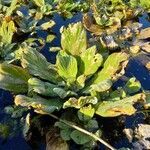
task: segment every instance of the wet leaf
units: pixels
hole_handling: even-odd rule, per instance
[[[81,22],[77,22],[79,23],[71,24],[67,27],[69,28],[62,28],[61,41],[61,45],[64,51],[73,55],[79,55],[86,50],[87,47],[86,34],[85,30],[84,30]]]
[[[11,64],[7,64],[3,63],[4,64],[0,64],[0,88],[11,91],[11,92],[18,93],[26,93],[27,91],[27,87],[28,89],[27,85],[28,79],[31,77],[28,72],[24,69],[22,69],[22,68]]]
[[[58,74],[65,80],[70,83],[72,83],[76,80],[77,70],[78,72],[77,67],[77,63],[76,59],[72,56],[67,54],[66,52],[62,51],[60,51],[57,56],[56,65],[58,70]]]
[[[46,99],[39,97],[33,97],[33,98],[22,95],[17,95],[15,98],[15,103],[17,106],[20,105],[24,107],[33,107],[37,113],[41,113],[42,114],[47,113],[51,113],[55,111],[56,110],[60,110],[60,109],[62,106],[62,102],[60,100],[56,99]]]
[[[135,113],[136,111],[136,110],[133,106],[133,104],[141,100],[142,102],[144,97],[146,97],[142,94],[136,94],[136,95],[124,98],[124,99],[117,101],[104,101],[98,105],[98,107],[96,111],[96,115],[97,114],[103,117],[113,117],[121,115],[131,115]]]

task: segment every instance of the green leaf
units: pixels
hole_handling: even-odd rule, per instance
[[[98,130],[99,129],[98,122],[94,119],[92,119],[88,121],[86,125],[85,123],[85,127],[87,130],[92,132]]]
[[[1,42],[3,42],[5,44],[11,44],[14,32],[16,31],[16,29],[15,25],[13,21],[8,22],[4,20],[1,25],[0,28],[0,36]]]
[[[45,57],[36,50],[32,48],[25,48],[27,49],[23,49],[21,61],[21,63],[23,67],[24,68],[25,68],[33,75],[49,81],[53,83],[57,83],[59,80],[59,78],[54,66],[47,61]]]
[[[33,98],[22,95],[17,95],[15,98],[15,103],[17,106],[20,105],[24,107],[33,107],[37,113],[41,113],[42,114],[47,113],[51,113],[55,111],[56,110],[60,110],[60,109],[62,106],[62,102],[58,99],[46,99],[39,97],[33,97]]]
[[[53,89],[54,93],[58,95],[59,97],[63,99],[67,97],[68,96],[76,96],[78,95],[74,92],[69,90],[69,91],[64,90],[63,88],[57,87]]]
[[[72,132],[70,136],[71,136],[71,137],[74,141],[75,142],[80,145],[90,142],[92,139],[92,138],[85,134],[77,130],[76,130]]]
[[[117,71],[121,69],[121,63],[127,60],[129,56],[127,56],[129,55],[123,52],[118,52],[120,53],[114,53],[110,55],[109,56],[105,62],[104,65],[103,69],[96,74],[94,78],[93,83],[99,83],[105,80],[110,79],[114,76]]]
[[[8,8],[6,12],[6,16],[11,16],[14,10],[18,7],[17,2],[18,4],[18,0],[11,0],[11,4],[9,8]]]
[[[60,135],[63,140],[68,141],[71,139],[70,135],[72,131],[72,129],[68,128],[60,131]]]
[[[81,108],[80,109],[78,112],[78,116],[81,121],[85,121],[89,120],[94,116],[95,110],[92,106],[93,105],[87,105],[89,106],[85,106]]]
[[[45,5],[45,0],[32,0],[33,3],[39,7],[41,7]]]
[[[87,104],[91,104],[95,105],[98,101],[99,100],[95,97],[89,96],[83,96],[85,97],[82,96],[78,99],[77,99],[73,97],[71,98],[63,104],[63,108],[73,107],[78,109],[82,107]]]
[[[27,91],[28,86],[27,85],[28,79],[31,77],[28,72],[24,69],[22,69],[22,68],[11,64],[7,64],[3,63],[4,64],[0,64],[0,88],[2,88],[2,89],[11,91],[15,93],[26,93]]]
[[[84,30],[81,22],[77,22],[79,23],[71,24],[67,27],[69,28],[62,28],[61,43],[61,47],[62,45],[63,50],[70,54],[75,55],[79,55],[86,50],[87,47],[86,34],[85,30]]]
[[[70,83],[72,83],[76,80],[77,70],[78,72],[77,67],[77,62],[75,58],[73,56],[69,55],[63,51],[60,51],[57,56],[56,65],[58,70],[58,74],[65,80]]]
[[[98,69],[102,64],[103,60],[102,55],[100,54],[96,54],[96,46],[94,46],[90,48],[83,52],[80,56],[81,60],[79,66],[79,70],[80,74],[84,74],[86,76],[93,75]]]
[[[51,34],[46,37],[46,42],[49,43],[53,41],[56,37],[55,35],[51,35]]]
[[[110,79],[106,79],[108,80],[105,80],[99,83],[91,85],[91,90],[98,92],[104,92],[110,89],[112,85],[112,81]]]
[[[41,26],[41,29],[44,30],[48,30],[48,29],[53,27],[55,24],[55,23],[52,19],[51,21],[43,23]]]
[[[135,113],[136,111],[136,110],[133,106],[133,104],[137,102],[138,101],[142,100],[143,102],[144,95],[142,94],[136,94],[136,95],[124,98],[124,99],[116,101],[104,101],[98,105],[98,107],[96,111],[96,115],[97,114],[103,117],[113,117],[121,115],[131,115]]]
[[[49,83],[50,82],[45,82],[40,80],[36,78],[30,78],[28,81],[29,92],[32,91],[36,92],[37,93],[44,96],[49,96],[54,97],[52,96],[57,96],[57,94],[53,91],[55,87],[56,89],[57,85]]]
[[[126,84],[124,88],[124,89],[128,94],[132,94],[137,92],[141,89],[141,85],[139,81],[138,80],[137,82],[135,77],[131,78],[130,78],[128,82]]]

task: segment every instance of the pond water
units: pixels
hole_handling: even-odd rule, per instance
[[[126,73],[125,75],[126,77],[130,77],[134,76],[141,82],[143,89],[148,90],[150,90],[150,72],[144,66],[144,64],[148,61],[150,61],[150,56],[146,55],[147,54],[143,54],[139,56],[131,59],[126,69]],[[73,18],[65,20],[57,14],[55,14],[53,18],[54,20],[57,24],[57,26],[54,26],[52,30],[57,36],[57,37],[51,44],[47,44],[42,50],[42,52],[50,62],[55,62],[55,54],[53,53],[48,53],[49,49],[49,47],[54,46],[60,46],[60,35],[59,31],[61,26],[67,26],[69,23],[81,21],[83,15],[79,14],[75,15]],[[15,136],[10,137],[6,140],[0,138],[0,150],[32,150],[31,146],[25,141],[21,132],[20,132]],[[13,103],[12,96],[9,92],[6,92],[2,90],[0,90],[0,123],[4,122],[5,115],[3,112],[4,107],[12,104]],[[127,117],[125,123],[125,127],[132,127],[138,124],[143,122],[141,114],[136,115],[138,116]],[[131,146],[124,137],[113,142],[112,145],[117,148],[124,147],[129,147]],[[143,28],[150,27],[150,23],[146,18],[148,17],[146,13],[143,17],[139,18],[139,21],[143,24]],[[45,150],[45,146],[42,142],[37,150]],[[44,32],[40,32],[37,34],[41,37],[45,37],[45,33]],[[120,79],[116,85],[124,83]],[[105,148],[101,147],[100,150],[104,149]],[[111,121],[110,119],[110,123],[111,125]],[[109,120],[108,123],[109,125]]]

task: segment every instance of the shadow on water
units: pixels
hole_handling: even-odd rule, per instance
[[[144,66],[145,62],[149,60],[150,60],[149,56],[143,54],[135,58],[131,59],[126,70],[126,72],[125,76],[127,77],[131,77],[135,76],[141,83],[143,88],[146,90],[150,90],[150,73]],[[58,46],[60,46],[60,29],[62,26],[66,26],[70,23],[81,21],[83,15],[79,13],[72,18],[66,20],[61,17],[57,14],[54,15],[53,20],[58,24],[52,28],[52,32],[56,33],[57,38],[52,42],[53,43],[47,44],[43,47],[42,52],[49,61],[53,63],[55,62],[55,59],[56,53],[49,52],[49,47]],[[0,150],[31,150],[31,148],[26,142],[21,133],[19,135],[8,139],[7,141],[0,139]],[[3,108],[6,106],[13,104],[12,97],[12,95],[8,92],[6,92],[1,90],[0,93],[0,121],[1,123],[5,115],[3,112]],[[127,117],[123,126],[121,126],[120,130],[125,127],[132,127],[138,124],[143,122],[141,113],[140,115],[139,113],[138,116]],[[123,147],[131,147],[131,146],[126,139],[122,137],[123,138],[117,139],[113,139],[114,141],[112,142],[114,147],[118,148]],[[114,124],[116,124],[115,119],[107,119],[105,122],[104,127],[105,125],[104,130],[111,134],[107,136],[110,136],[116,133],[110,130],[114,127]],[[149,27],[150,26],[150,22],[149,22],[145,19],[149,16],[145,15],[138,20],[143,24],[143,28]],[[41,37],[46,37],[46,33],[44,32],[38,32],[38,36]],[[41,144],[41,146],[37,149],[41,150],[45,150],[45,145]],[[119,85],[123,84],[122,80],[118,81],[117,85]],[[103,146],[99,149],[101,150],[104,149]],[[118,129],[119,131],[119,127],[118,125]]]

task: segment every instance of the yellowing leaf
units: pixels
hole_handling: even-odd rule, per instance
[[[31,1],[39,7],[41,7],[45,5],[45,0],[33,0]]]
[[[1,42],[5,43],[6,44],[11,44],[14,32],[16,31],[16,29],[15,25],[13,21],[7,22],[8,21],[3,21],[1,26],[0,29],[0,34]]]
[[[86,34],[85,30],[84,30],[81,22],[77,22],[79,23],[71,24],[67,27],[69,28],[63,28],[62,31],[61,41],[61,45],[64,51],[73,55],[79,55],[86,50],[87,47]]]
[[[96,111],[96,115],[97,114],[103,117],[113,117],[121,115],[131,115],[135,113],[136,111],[136,110],[132,105],[138,101],[141,100],[143,100],[144,96],[143,94],[136,94],[136,95],[125,98],[121,100],[115,101],[104,101],[98,105],[98,107]]]
[[[52,113],[53,111],[58,110],[62,107],[62,102],[60,100],[56,99],[46,99],[39,97],[33,97],[33,98],[22,95],[17,95],[15,98],[15,103],[17,106],[20,105],[24,107],[33,107],[37,113],[43,114],[46,113]]]
[[[81,60],[79,66],[79,71],[80,73],[86,75],[84,76],[88,76],[94,74],[102,64],[103,60],[102,55],[97,53],[96,55],[96,46],[94,46],[90,48],[83,52],[80,56]]]
[[[81,121],[85,121],[89,120],[94,116],[95,110],[92,106],[91,104],[87,106],[85,106],[81,108],[80,109],[78,112],[78,116]]]
[[[110,79],[114,76],[117,71],[121,69],[121,64],[122,62],[127,60],[128,58],[128,54],[127,54],[123,52],[118,52],[120,53],[114,53],[110,55],[109,56],[105,62],[104,65],[103,69],[96,74],[94,79],[94,83],[98,83],[105,80]]]

